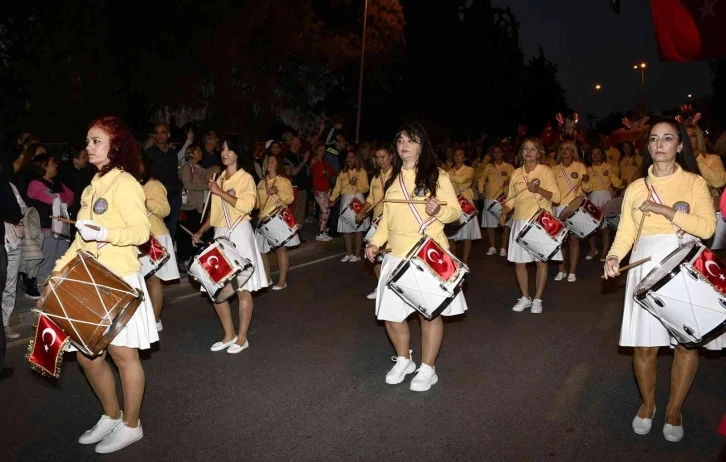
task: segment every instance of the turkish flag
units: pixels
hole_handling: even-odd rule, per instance
[[[461,195],[457,198],[463,213],[467,215],[471,215],[477,213],[477,209],[476,208],[467,198],[462,195]]]
[[[155,237],[151,234],[149,241],[139,246],[139,250],[142,256],[148,255],[151,261],[156,262],[162,260],[166,254],[166,250]]]
[[[726,295],[726,274],[724,274],[724,270],[726,270],[726,265],[722,262],[708,249],[704,249],[697,259],[694,261],[693,265],[717,290]]]
[[[564,226],[564,224],[555,218],[545,210],[542,210],[542,213],[538,216],[536,220],[547,233],[551,236],[556,236]]]
[[[349,204],[349,206],[356,214],[359,213],[363,206],[363,202],[358,199],[358,198],[354,197]]]
[[[288,208],[283,206],[280,211],[280,215],[281,217],[284,221],[291,229],[296,227],[296,223],[294,218],[291,212]]]
[[[586,199],[585,202],[584,206],[585,210],[597,220],[601,220],[603,216],[603,210],[596,206],[588,199]]]
[[[442,249],[435,241],[429,238],[427,240],[417,253],[417,257],[427,264],[438,276],[445,281],[447,281],[456,273],[457,265],[444,249]]]
[[[51,375],[58,379],[60,375],[60,366],[63,352],[70,339],[62,330],[45,315],[41,313],[39,316],[34,337],[29,346],[27,358],[32,368],[44,374]]]
[[[199,261],[202,266],[209,276],[211,280],[217,283],[221,281],[233,271],[225,256],[222,253],[219,247],[213,246],[199,256]]]
[[[726,2],[715,0],[651,0],[652,14],[661,61],[682,62],[701,60],[726,56],[726,43],[722,35],[722,26],[726,18]]]

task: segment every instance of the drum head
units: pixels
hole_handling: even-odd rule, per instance
[[[603,212],[605,217],[609,217],[620,216],[621,212],[623,197],[616,197],[607,202],[603,207]]]
[[[558,218],[561,222],[572,216],[580,207],[586,199],[585,197],[577,197],[571,201],[568,205],[560,214]]]
[[[656,290],[670,280],[678,271],[679,265],[691,259],[699,248],[697,242],[693,241],[684,244],[672,252],[648,273],[635,289],[634,296],[639,297],[652,290]]]

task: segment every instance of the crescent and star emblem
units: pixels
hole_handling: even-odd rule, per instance
[[[546,216],[542,216],[541,221],[541,222],[544,226],[549,227],[550,219],[550,218]]]
[[[220,268],[219,267],[218,263],[219,261],[218,257],[214,256],[210,256],[207,260],[207,262],[211,264],[212,260],[216,261],[214,262],[216,263],[212,266],[216,269]]]
[[[713,261],[707,261],[705,264],[705,268],[708,273],[714,277],[718,277],[721,281],[726,280],[726,276],[724,276],[720,269],[719,265]],[[711,265],[715,266],[718,270],[718,274],[714,274],[711,269]]]
[[[443,259],[441,257],[440,253],[435,249],[429,249],[426,253],[427,259],[433,262],[438,262],[436,263],[441,264],[443,263]],[[435,260],[432,256],[434,253],[437,257]]]
[[[45,351],[48,352],[49,350],[49,346],[54,344],[57,338],[54,330],[50,328],[46,328],[42,331],[41,338],[43,340],[44,346]],[[51,339],[50,343],[45,343],[45,336],[47,332],[51,335]]]

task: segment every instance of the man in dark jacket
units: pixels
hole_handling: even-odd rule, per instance
[[[169,216],[166,217],[165,222],[173,241],[182,204],[181,196],[181,192],[183,185],[178,175],[178,160],[176,151],[168,142],[170,136],[169,125],[163,124],[156,124],[153,134],[156,143],[145,151],[151,158],[153,173],[154,177],[162,183],[167,191],[167,196],[171,210]]]

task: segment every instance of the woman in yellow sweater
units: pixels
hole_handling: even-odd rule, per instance
[[[266,165],[267,173],[257,186],[257,201],[256,206],[260,209],[258,223],[268,217],[276,207],[290,205],[295,197],[291,183],[285,176],[285,165],[278,154],[269,154]],[[265,276],[269,285],[271,281],[268,253],[272,250],[276,254],[278,262],[279,276],[277,284],[272,286],[272,290],[281,290],[287,287],[286,277],[289,269],[289,257],[287,253],[287,247],[293,247],[300,244],[299,237],[296,235],[283,246],[273,248],[268,240],[258,230],[255,234],[257,243],[264,265]]]
[[[585,196],[588,190],[583,187],[583,183],[588,183],[589,179],[585,165],[580,161],[577,146],[573,141],[564,141],[559,145],[557,155],[559,163],[552,169],[561,195],[559,205],[554,207],[554,214],[557,218],[574,199]],[[563,260],[558,266],[558,273],[555,277],[554,281],[560,281],[566,278],[568,282],[575,282],[579,256],[580,239],[572,232],[568,239],[568,244],[562,248]],[[568,275],[566,269],[565,262],[569,255],[570,270]]]
[[[366,257],[373,263],[382,246],[387,243],[391,251],[384,256],[377,292],[376,311],[377,319],[385,321],[386,331],[396,351],[395,365],[386,375],[386,384],[397,384],[402,382],[406,375],[417,370],[409,348],[410,332],[407,318],[415,311],[387,286],[387,279],[406,255],[419,241],[423,235],[429,236],[444,249],[448,249],[448,241],[443,230],[446,223],[453,223],[459,219],[461,212],[453,187],[446,173],[436,166],[437,159],[426,132],[419,123],[401,126],[395,138],[397,154],[394,158],[392,175],[393,181],[385,194],[386,199],[396,199],[417,198],[422,204],[385,203],[381,221],[373,238],[366,248]],[[411,391],[426,391],[439,380],[434,368],[443,338],[443,324],[441,315],[430,321],[419,315],[422,337],[422,363],[410,385]],[[462,314],[468,308],[461,291],[443,312],[444,317]],[[447,202],[445,206],[439,202]]]
[[[239,309],[239,332],[235,334],[229,302],[215,303],[214,306],[223,328],[223,339],[213,344],[210,351],[220,351],[226,349],[229,354],[237,354],[249,347],[247,336],[253,312],[253,303],[251,292],[268,287],[268,282],[263,270],[264,266],[250,222],[250,214],[256,206],[256,187],[252,174],[254,167],[236,136],[228,135],[224,141],[221,156],[224,169],[219,178],[208,182],[211,197],[210,212],[205,221],[192,239],[195,244],[199,243],[202,236],[210,227],[214,227],[214,238],[222,236],[229,238],[243,256],[251,261],[254,268],[252,276],[238,289]]]
[[[592,203],[601,208],[613,198],[613,191],[619,189],[622,182],[619,175],[619,169],[617,164],[614,165],[607,162],[602,149],[598,146],[592,146],[586,155],[585,162],[587,166],[588,182],[583,182],[583,186],[590,191],[589,198]],[[604,261],[604,255],[606,255],[610,245],[611,237],[611,232],[604,220],[601,227],[603,248],[601,261]],[[596,232],[590,236],[589,241],[591,249],[585,260],[590,260],[599,254],[596,244]]]
[[[136,247],[148,241],[150,234],[150,225],[146,210],[144,193],[137,179],[141,153],[141,147],[123,122],[115,117],[103,117],[91,122],[86,139],[90,163],[99,170],[83,193],[76,226],[78,234],[67,252],[56,262],[52,278],[81,251],[89,252],[133,287],[144,292],[144,299],[122,331],[113,339],[107,350],[118,369],[123,393],[124,409],[119,408],[114,375],[104,353],[93,358],[77,352],[77,359],[103,408],[103,415],[97,424],[78,438],[81,444],[96,444],[95,451],[99,453],[111,453],[142,439],[143,431],[139,417],[145,385],[145,375],[138,354],[138,349],[149,349],[151,343],[158,341],[153,310],[141,270]]]
[[[457,195],[462,195],[473,204],[474,196],[473,191],[475,171],[472,167],[465,165],[466,154],[463,148],[456,148],[453,159],[454,165],[447,173]],[[457,232],[453,236],[448,236],[449,240],[458,241],[462,241],[462,245],[461,260],[467,265],[471,251],[472,243],[471,241],[481,239],[481,233],[479,227],[478,219],[474,217],[466,224],[458,228]]]
[[[604,266],[605,278],[618,276],[620,263],[634,245],[641,217],[646,214],[639,241],[630,258],[631,262],[649,256],[652,260],[628,272],[625,293],[625,302],[619,345],[634,348],[633,361],[635,375],[642,403],[631,425],[636,434],[644,435],[650,431],[655,410],[655,382],[659,347],[671,346],[675,343],[658,319],[634,303],[633,292],[644,277],[683,242],[698,238],[707,239],[713,234],[716,220],[711,199],[706,181],[696,173],[697,166],[686,132],[677,122],[671,120],[653,124],[649,133],[648,150],[650,156],[646,158],[647,178],[636,180],[626,190],[617,234]],[[683,436],[681,408],[696,373],[698,362],[698,350],[676,345],[671,373],[670,399],[665,414],[664,438],[677,443]],[[720,349],[726,345],[726,340],[722,336],[705,346],[710,349]]]
[[[502,194],[508,192],[508,188],[514,168],[512,165],[504,161],[502,146],[496,144],[491,149],[492,162],[486,165],[483,172],[478,181],[478,189],[481,195],[485,196],[482,212],[481,223],[481,227],[486,228],[489,241],[490,247],[486,254],[489,256],[496,254],[495,230],[499,227],[499,223],[495,216],[491,213],[488,210],[492,203]],[[502,241],[499,255],[506,258],[510,233],[510,229],[507,225],[503,226]]]
[[[161,281],[171,281],[180,279],[173,243],[168,229],[163,220],[170,212],[170,208],[165,187],[153,175],[151,158],[145,154],[141,166],[141,176],[140,181],[143,186],[145,197],[145,204],[151,227],[151,235],[165,248],[169,255],[168,260],[152,275],[145,280],[150,295],[155,317],[157,331],[162,331],[160,316],[164,301],[164,293]],[[143,274],[147,274],[154,268],[148,256],[141,256],[140,261]]]
[[[331,202],[335,201],[341,195],[340,213],[341,217],[339,218],[337,231],[343,234],[344,241],[347,253],[341,260],[343,262],[356,262],[360,260],[360,255],[362,243],[362,231],[368,228],[370,222],[367,218],[357,225],[346,222],[342,217],[343,213],[354,198],[356,198],[362,202],[366,202],[364,195],[369,189],[367,172],[362,166],[361,160],[358,154],[354,151],[348,151],[345,166],[340,172],[337,178],[336,184],[330,197]],[[353,250],[352,235],[355,235],[355,253]]]
[[[539,139],[535,137],[528,137],[523,140],[520,150],[520,154],[523,166],[514,171],[509,186],[508,197],[514,199],[505,203],[500,220],[500,225],[504,225],[510,212],[514,207],[514,213],[508,253],[508,261],[515,263],[515,273],[522,296],[514,306],[512,311],[521,312],[530,307],[532,313],[537,314],[542,313],[543,307],[542,298],[547,279],[547,262],[536,260],[517,242],[516,238],[531,218],[537,213],[540,208],[552,213],[552,203],[560,202],[560,193],[552,170],[547,166],[540,163],[540,159],[545,155],[544,147]],[[536,264],[536,289],[534,301],[529,296],[527,264],[533,260]],[[562,261],[562,254],[559,250],[552,259]]]
[[[633,143],[630,141],[625,141],[620,145],[620,149],[622,152],[622,156],[619,163],[620,169],[620,175],[622,182],[621,187],[624,189],[635,180],[643,176],[643,164],[644,160],[642,156],[636,153]]]

